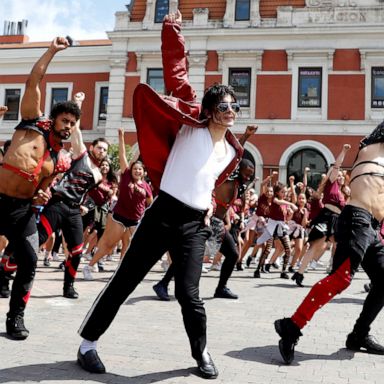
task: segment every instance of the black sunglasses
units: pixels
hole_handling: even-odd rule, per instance
[[[219,112],[227,112],[230,107],[232,111],[236,113],[237,113],[240,111],[240,107],[239,103],[234,102],[228,103],[230,102],[220,102],[216,107]]]

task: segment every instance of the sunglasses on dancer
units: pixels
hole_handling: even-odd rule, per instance
[[[216,107],[219,112],[227,112],[230,108],[233,112],[238,113],[240,110],[240,104],[236,102],[230,102],[232,103],[226,102],[219,102]]]

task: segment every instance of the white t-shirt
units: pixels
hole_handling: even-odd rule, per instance
[[[225,140],[226,150],[225,157],[218,159],[214,151],[213,142],[208,128],[194,128],[189,126],[183,125],[178,133],[175,141],[167,161],[161,182],[160,189],[192,208],[204,210],[210,206],[212,197],[212,193],[217,179],[234,157],[236,153],[234,148]]]

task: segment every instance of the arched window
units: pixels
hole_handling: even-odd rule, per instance
[[[155,14],[155,23],[162,23],[163,21],[164,16],[169,13],[169,0],[158,0],[156,1]]]
[[[236,0],[235,16],[235,20],[238,21],[250,20],[250,0]]]
[[[320,182],[322,174],[327,172],[327,163],[323,155],[318,151],[314,149],[303,149],[293,153],[288,162],[287,169],[287,183],[291,175],[295,176],[295,182],[302,181],[305,167],[309,167],[310,171],[308,174],[308,179],[307,181],[309,186],[315,189],[317,188]]]

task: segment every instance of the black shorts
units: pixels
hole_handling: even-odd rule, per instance
[[[120,224],[124,227],[127,228],[137,226],[138,222],[137,220],[128,219],[114,212],[112,214],[112,220]]]
[[[313,220],[309,234],[308,239],[308,243],[325,237],[327,241],[334,235],[339,214],[335,213],[327,208],[323,208],[320,212],[318,216]]]

